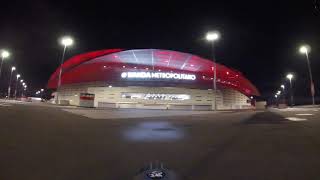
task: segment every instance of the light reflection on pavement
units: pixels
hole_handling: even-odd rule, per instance
[[[135,126],[125,130],[123,133],[125,139],[132,141],[173,141],[181,139],[185,136],[183,130],[173,125],[172,123],[164,121],[157,121],[155,122],[141,122],[139,123]]]

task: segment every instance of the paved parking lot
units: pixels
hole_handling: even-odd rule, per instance
[[[231,179],[245,180],[250,179],[282,179],[298,180],[303,179],[317,179],[320,175],[320,160],[319,156],[320,148],[320,113],[318,108],[280,110],[274,109],[265,112],[243,111],[235,111],[214,113],[210,112],[175,112],[159,111],[160,117],[156,111],[147,111],[154,117],[140,117],[144,115],[149,116],[143,111],[137,111],[135,116],[134,110],[117,111],[113,113],[90,109],[84,114],[77,112],[68,112],[71,108],[31,104],[9,104],[11,106],[0,106],[0,147],[1,151],[0,156],[0,179],[18,180],[51,179],[67,180],[74,179],[94,179],[101,180],[110,179],[129,180],[138,175],[140,169],[153,162],[160,162],[177,174],[180,179],[222,180]],[[300,121],[287,119],[291,117],[305,119]],[[95,117],[89,117],[96,113],[100,114]],[[132,117],[128,118],[131,113]]]
[[[218,112],[210,111],[186,111],[180,110],[182,111],[174,110],[153,110],[131,109],[100,109],[76,108],[70,109],[72,108],[67,108],[62,110],[75,114],[84,116],[89,118],[96,119],[117,119],[136,118],[157,117],[178,116],[207,115],[205,114],[209,115],[217,113]],[[219,113],[226,113],[231,112],[233,111],[223,111]]]

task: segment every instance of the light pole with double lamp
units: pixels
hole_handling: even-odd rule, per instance
[[[217,93],[217,86],[216,82],[217,80],[216,76],[217,72],[217,68],[216,64],[214,48],[215,42],[216,41],[220,38],[220,36],[219,32],[215,31],[211,32],[208,32],[206,36],[207,41],[213,42],[212,43],[212,56],[214,64],[213,71],[213,82],[214,98],[214,106],[213,110],[217,111],[217,97],[216,99]]]
[[[61,85],[61,81],[62,71],[63,73],[62,65],[64,61],[64,58],[67,47],[72,45],[73,43],[73,39],[70,37],[66,36],[61,39],[61,43],[64,47],[63,50],[63,54],[62,54],[60,66],[58,80],[57,88],[56,97],[56,103],[59,104],[60,104],[59,99],[59,89]]]

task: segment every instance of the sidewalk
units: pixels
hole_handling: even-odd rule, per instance
[[[297,105],[299,106],[295,106],[293,107],[300,108],[320,108],[320,105]]]

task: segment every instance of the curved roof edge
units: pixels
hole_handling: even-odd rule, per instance
[[[58,67],[54,73],[50,76],[50,80],[55,79],[53,78],[58,77],[60,69],[62,68],[64,72],[65,72],[77,66],[78,65],[90,60],[94,58],[118,52],[125,50],[123,49],[107,49],[105,50],[100,50],[88,52],[77,55],[74,56],[66,60],[63,64]]]
[[[49,88],[56,88],[51,86],[50,87],[50,82],[54,81],[58,77],[60,69],[62,68],[64,72],[66,72],[72,69],[81,64],[91,60],[98,57],[106,55],[123,51],[127,50],[129,49],[122,49],[118,48],[120,49],[110,49],[93,51],[76,55],[72,57],[65,61],[62,65],[57,68],[55,72],[51,75],[47,86]],[[260,96],[260,92],[259,91],[248,79],[243,76],[241,72],[235,69],[227,67],[224,65],[216,63],[218,64],[216,65],[222,66],[238,73],[243,77],[246,84],[250,86],[248,87],[253,90],[252,94],[248,95]],[[199,56],[197,56],[206,61],[213,62],[209,60]],[[174,52],[178,52],[180,51],[176,51]],[[183,53],[185,52],[181,52],[179,53]],[[187,53],[185,54],[189,54],[191,53]]]

